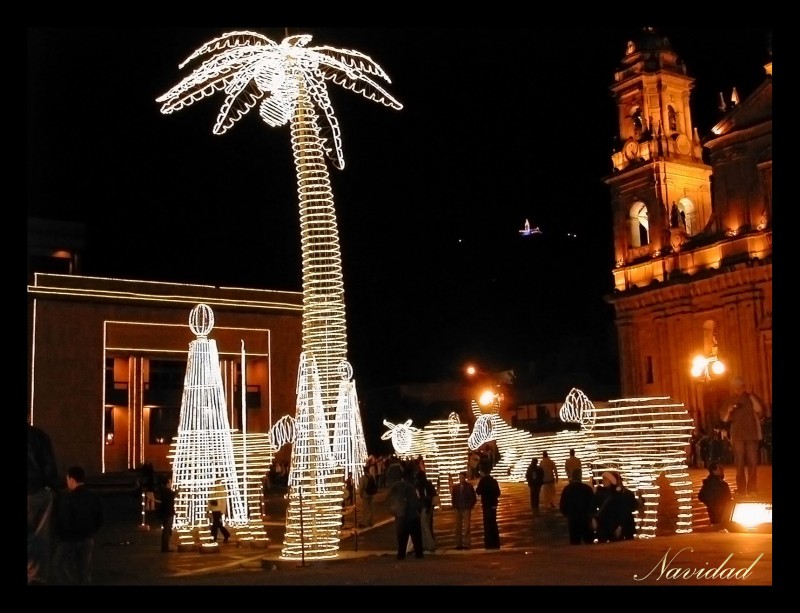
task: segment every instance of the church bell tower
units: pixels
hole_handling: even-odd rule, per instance
[[[679,251],[686,239],[702,231],[711,216],[710,167],[703,163],[701,142],[691,117],[690,96],[694,83],[666,37],[660,35],[652,28],[645,28],[636,39],[629,40],[610,89],[617,106],[619,144],[612,156],[613,172],[605,181],[610,186],[614,220],[614,274],[615,290],[622,291],[647,284],[654,279],[662,280],[666,271],[662,267],[647,265],[667,251]]]

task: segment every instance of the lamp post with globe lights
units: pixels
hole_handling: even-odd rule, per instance
[[[465,367],[465,372],[470,382],[469,390],[470,400],[475,399],[483,412],[499,412],[500,406],[505,397],[500,383],[499,378],[488,372],[481,369],[474,364],[470,364]]]
[[[717,394],[719,390],[718,382],[725,375],[726,367],[723,361],[718,356],[718,346],[715,339],[709,355],[698,354],[692,360],[690,374],[702,387],[702,391],[698,395],[698,424],[702,424],[709,433],[717,420],[710,418],[709,411],[717,405]]]

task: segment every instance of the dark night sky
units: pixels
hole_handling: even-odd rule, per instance
[[[501,370],[521,360],[540,359],[570,335],[584,336],[602,363],[614,313],[602,298],[613,289],[610,199],[602,178],[609,173],[617,113],[609,89],[627,43],[641,28],[491,28],[290,28],[288,32],[313,34],[312,44],[357,49],[379,62],[393,80],[386,88],[406,106],[397,112],[330,83],[328,88],[342,131],[345,170],[331,169],[343,258],[350,358],[360,388],[453,375],[470,359]],[[83,274],[300,291],[301,281],[298,209],[288,127],[270,129],[253,110],[222,137],[211,133],[223,96],[218,93],[171,115],[162,115],[156,99],[190,72],[177,66],[202,44],[223,33],[239,29],[254,30],[280,42],[285,28],[222,27],[218,28],[34,28],[28,30],[28,213],[32,216],[86,222],[89,234]],[[718,94],[735,86],[743,99],[763,80],[770,28],[697,28],[660,28],[697,82],[692,95],[693,122],[703,138],[717,119]],[[526,217],[544,233],[522,240],[518,232]]]

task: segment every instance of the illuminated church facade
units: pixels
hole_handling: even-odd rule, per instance
[[[762,398],[768,414],[772,411],[772,76],[771,49],[762,84],[737,104],[737,97],[705,139],[692,124],[690,97],[694,81],[666,37],[646,27],[637,39],[629,41],[610,90],[617,106],[620,148],[612,154],[613,172],[603,180],[609,186],[613,218],[614,288],[608,299],[614,306],[620,357],[621,394],[625,397],[667,395],[686,403],[698,427],[713,428],[732,376],[741,375],[750,389]],[[692,371],[692,360],[700,355],[702,368]],[[724,373],[718,373],[716,361],[725,365]]]

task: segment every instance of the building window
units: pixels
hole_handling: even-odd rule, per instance
[[[633,204],[629,211],[630,243],[633,248],[644,246],[649,244],[649,227],[647,207],[644,203],[639,201]]]
[[[671,105],[668,108],[668,118],[670,134],[674,134],[678,131],[677,120],[677,113]]]
[[[652,356],[646,356],[645,361],[645,380],[647,384],[653,384],[654,382],[653,364],[653,360]]]
[[[696,208],[692,200],[685,197],[679,200],[676,204],[679,216],[679,221],[680,225],[685,231],[687,236],[693,236],[699,232]]]
[[[169,445],[177,434],[179,425],[180,413],[180,407],[150,407],[149,434],[149,443],[153,445]]]
[[[640,106],[637,105],[632,108],[631,113],[631,118],[633,125],[634,137],[639,137],[645,130],[644,122],[643,117],[643,112]]]
[[[150,360],[149,389],[160,390],[170,390],[183,389],[186,370],[186,361]]]
[[[106,407],[105,410],[104,429],[105,437],[105,444],[110,445],[114,444],[114,437],[115,433],[114,428],[114,414],[113,407]]]
[[[717,325],[715,321],[711,319],[703,321],[703,348],[705,356],[717,356],[718,352],[717,329]]]

